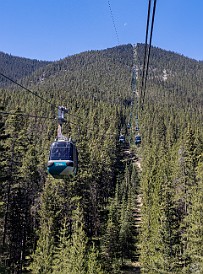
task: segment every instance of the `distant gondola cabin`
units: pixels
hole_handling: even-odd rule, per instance
[[[125,143],[125,136],[124,135],[120,135],[119,140],[120,143]]]
[[[141,136],[140,135],[136,135],[135,138],[135,144],[137,145],[141,144]]]

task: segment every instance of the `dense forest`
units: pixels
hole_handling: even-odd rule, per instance
[[[99,51],[88,51],[53,62],[45,62],[15,57],[0,52],[0,72],[29,89],[32,93],[0,76],[0,269],[0,273],[35,273],[88,274],[147,273],[151,274],[178,273],[203,273],[203,95],[203,63],[172,52],[153,47],[151,53],[148,78],[143,106],[136,104],[136,97],[140,99],[141,78],[144,55],[144,45],[138,44],[136,48],[137,55],[135,60],[135,46],[125,45]],[[50,146],[57,134],[57,123],[56,119],[58,105],[67,107],[66,122],[63,126],[63,134],[75,140],[79,155],[79,168],[76,176],[65,179],[54,179],[46,172]],[[137,115],[142,139],[141,146],[136,146],[134,140]],[[136,68],[136,94],[132,88],[132,67]],[[124,144],[119,142],[121,132],[126,138]]]
[[[14,56],[0,52],[0,67],[1,73],[6,75],[10,77],[14,81],[18,80],[19,84],[21,81],[21,79],[23,79],[31,74],[36,70],[37,70],[42,67],[47,66],[50,62],[45,61],[31,60],[31,59]],[[11,84],[2,78],[0,82],[0,87],[3,87]]]

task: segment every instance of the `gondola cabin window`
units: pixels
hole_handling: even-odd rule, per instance
[[[73,144],[70,142],[54,142],[51,146],[50,156],[49,160],[73,160]]]

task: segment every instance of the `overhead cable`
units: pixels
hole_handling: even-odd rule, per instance
[[[0,73],[0,75],[8,80],[22,88],[28,92],[34,95],[35,96],[36,96],[45,102],[49,104],[53,107],[58,109],[58,108],[57,106],[53,104],[49,101],[45,99],[41,96],[35,92],[34,92],[31,90],[18,83],[19,82],[15,81],[9,77],[5,75],[2,73]]]
[[[2,73],[0,73],[0,75],[8,80],[22,88],[28,92],[39,98],[43,101],[47,103],[53,107],[53,108],[58,110],[58,107],[54,104],[53,104],[49,101],[45,99],[45,98],[41,96],[37,93],[27,88],[21,84],[16,81],[15,81],[9,77]],[[74,117],[79,117],[73,114],[70,113],[68,114]]]
[[[140,97],[141,103],[141,107],[143,110],[144,100],[145,100],[146,86],[148,76],[149,64],[151,49],[152,40],[154,21],[155,17],[156,5],[156,0],[154,0],[153,5],[153,10],[152,14],[151,25],[150,23],[151,13],[151,0],[149,0],[148,5],[148,11],[146,28],[145,45],[144,59],[143,66],[142,76],[141,87],[141,92]],[[148,43],[149,25],[150,25],[150,34],[149,43]]]
[[[113,25],[115,32],[118,45],[120,45],[120,42],[117,29],[116,26],[114,17],[111,6],[110,1],[111,0],[108,0],[108,4],[111,16],[113,24]]]
[[[141,93],[140,95],[142,99],[142,94],[144,83],[146,68],[147,53],[148,47],[148,38],[149,28],[150,16],[151,4],[151,0],[149,0],[148,4],[148,8],[147,21],[146,26],[145,41],[144,56],[143,67],[142,74],[141,89]]]
[[[153,7],[152,20],[150,34],[150,38],[148,52],[147,61],[146,72],[144,86],[144,91],[143,98],[142,107],[144,104],[145,96],[146,88],[146,84],[148,76],[149,64],[150,55],[151,51],[152,38],[153,32],[154,22],[156,7],[156,0],[154,0],[154,5]]]
[[[56,117],[51,117],[43,116],[33,115],[19,112],[13,113],[15,112],[0,111],[0,114],[5,115],[12,115],[19,116],[17,115],[22,116],[24,116],[33,118],[46,119],[56,120]]]

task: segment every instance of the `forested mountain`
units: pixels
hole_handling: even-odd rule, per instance
[[[33,60],[31,59],[14,56],[1,52],[0,53],[0,72],[6,75],[9,75],[10,78],[15,81],[18,80],[18,81],[26,77],[31,74],[36,70],[37,70],[41,67],[43,67],[52,62]],[[12,83],[10,83],[3,78],[1,76],[0,87],[2,87],[6,85],[10,85]]]
[[[28,91],[18,86],[3,86],[0,90],[0,179],[1,183],[0,198],[0,273],[56,273],[83,274],[129,273],[127,267],[143,273],[203,273],[203,143],[203,63],[157,48],[152,48],[146,91],[141,90],[141,82],[144,53],[144,45],[138,44],[136,48],[131,45],[125,45],[100,51],[90,51],[68,57],[56,62],[46,63],[29,60],[24,60],[19,67],[14,59],[1,72],[14,80],[19,81]],[[76,140],[79,156],[79,170],[77,176],[64,179],[55,179],[47,174],[46,167],[50,145],[56,136],[57,123],[54,119],[59,105],[65,106],[70,110],[67,114],[67,122],[63,127],[63,134]],[[143,143],[139,146],[134,145],[135,127],[138,118]],[[136,93],[132,88],[132,71],[135,66],[137,75],[136,84]],[[119,143],[119,136],[122,132],[126,138],[125,144]],[[136,104],[138,100],[144,105]],[[135,59],[135,49],[138,55]]]

